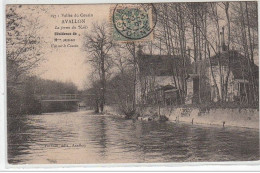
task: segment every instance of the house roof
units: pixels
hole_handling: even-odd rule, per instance
[[[177,91],[178,90],[177,87],[172,86],[174,85],[167,84],[169,85],[160,86],[160,87],[155,90],[157,91],[161,91],[159,90],[167,92],[168,91]]]
[[[241,62],[240,61],[245,59],[244,56],[243,56],[239,53],[236,51],[232,50],[230,51],[226,51],[222,52],[210,57],[211,63],[214,67],[215,66],[219,65],[219,63],[222,65],[226,65],[226,66],[230,63],[231,66],[237,65]]]
[[[154,55],[146,54],[142,54],[140,57],[141,61],[145,63],[154,64],[169,63],[176,63],[181,64],[182,62],[182,60],[180,56],[175,56],[173,57],[169,55]]]
[[[159,55],[142,54],[139,56],[140,70],[142,73],[147,72],[147,70],[151,71],[151,70],[155,71],[156,75],[158,76],[173,75],[173,72],[177,70],[174,69],[177,69],[179,74],[185,69],[181,68],[185,65],[183,65],[185,62],[186,71],[187,69],[188,73],[192,70],[190,66],[190,62],[187,58],[184,63],[182,56]]]
[[[251,65],[253,74],[258,78],[258,70],[259,72],[258,66],[249,60],[244,56],[237,51],[233,50],[229,51],[225,51],[215,55],[210,58],[212,67],[213,66],[218,66],[219,64],[222,66],[229,66],[233,74],[235,79],[243,79],[243,78],[247,79],[249,76],[249,70],[248,63],[252,64]],[[209,62],[208,65],[210,65]]]
[[[163,86],[159,89],[166,91],[168,90],[177,89],[177,88],[171,85],[165,85],[167,86]]]

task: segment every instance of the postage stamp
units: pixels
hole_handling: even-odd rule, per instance
[[[113,40],[118,41],[151,41],[153,38],[153,32],[154,28],[156,25],[157,19],[156,10],[153,4],[116,4],[115,6],[111,8],[110,12],[110,16]]]

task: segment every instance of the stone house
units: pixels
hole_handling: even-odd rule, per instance
[[[216,102],[220,100],[224,100],[228,102],[245,102],[253,97],[250,91],[250,80],[255,79],[255,88],[258,92],[258,81],[259,71],[258,66],[251,61],[236,50],[231,50],[227,51],[224,41],[220,52],[209,59],[203,59],[190,63],[190,59],[188,56],[183,60],[182,56],[156,55],[144,54],[142,53],[138,55],[138,73],[135,91],[137,104],[156,104],[160,103],[162,105],[177,105],[183,103],[181,93],[185,93],[185,104]]]
[[[249,80],[253,77],[258,85],[258,66],[250,61],[237,51],[233,50],[229,51],[223,51],[220,53],[211,57],[210,60],[201,60],[193,63],[193,73],[189,74],[189,78],[187,80],[187,93],[185,103],[187,104],[211,101],[216,102],[220,99],[225,101],[232,102],[237,101],[244,102],[247,95],[250,100],[249,84]],[[252,69],[252,72],[249,71],[249,65]],[[226,93],[224,93],[224,87],[226,87]],[[219,98],[217,97],[219,94]]]
[[[139,63],[139,68],[136,87],[136,95],[138,104],[152,104],[171,105],[175,105],[180,104],[180,91],[183,87],[180,81],[184,78],[186,78],[185,72],[187,74],[191,72],[190,68],[181,68],[185,62],[187,67],[190,65],[190,61],[187,58],[185,61],[179,56],[160,55],[140,54],[138,59]]]

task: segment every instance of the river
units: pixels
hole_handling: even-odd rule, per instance
[[[135,163],[168,162],[186,162],[209,161],[232,161],[259,160],[259,132],[256,130],[240,128],[195,126],[196,125],[167,122],[154,122],[126,120],[121,118],[109,115],[95,115],[89,111],[78,111],[80,112],[53,113],[38,115],[28,115],[17,118],[8,119],[8,162],[11,164],[77,164],[100,163]]]

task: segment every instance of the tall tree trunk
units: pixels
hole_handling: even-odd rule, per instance
[[[210,67],[211,75],[213,80],[214,88],[214,93],[216,89],[217,100],[220,100],[220,95],[219,90],[215,77],[213,70],[211,59],[210,57],[211,57],[209,46],[207,43],[208,56],[210,65]]]
[[[230,36],[231,38],[230,31],[231,29],[230,24],[229,9],[229,2],[226,2],[225,5],[225,12],[227,20],[228,30],[228,39],[227,44],[228,58],[228,62],[227,71],[228,69],[224,84],[224,101],[226,101],[228,93],[228,85],[229,83],[230,69],[231,71],[230,66],[230,62],[231,64],[230,59],[231,58],[230,55],[231,57],[230,52]],[[232,58],[234,58],[233,56],[233,52],[232,54]]]
[[[250,95],[253,97],[253,101],[254,99],[254,97],[255,93],[253,81],[254,81],[253,79],[252,64],[250,60],[249,54],[249,50],[247,49],[249,49],[247,41],[247,35],[245,23],[244,12],[242,2],[240,2],[241,18],[241,22],[242,26],[241,28],[242,32],[243,44],[245,54],[247,59],[247,63],[249,76],[248,81],[249,79],[249,93],[250,93],[254,93]],[[248,99],[250,98],[248,98],[246,99],[249,101],[252,101]],[[251,91],[252,88],[252,92]]]
[[[106,81],[105,70],[104,57],[100,58],[102,59],[101,62],[101,76],[102,74],[101,81],[101,88],[102,86],[101,91],[101,95],[100,106],[100,110],[102,114],[104,110],[105,100],[106,85]]]
[[[133,54],[134,66],[134,87],[133,85],[134,90],[133,95],[133,99],[132,108],[135,113],[136,107],[136,91],[137,77],[137,66],[136,53],[136,49],[135,51],[136,46],[134,42],[132,43],[133,47],[133,51],[132,49]]]
[[[247,22],[248,35],[249,39],[248,37],[250,47],[250,51],[251,59],[250,67],[252,71],[251,74],[252,78],[252,85],[254,94],[253,94],[254,96],[253,98],[254,100],[255,103],[258,99],[257,96],[258,98],[257,94],[258,95],[256,91],[257,90],[257,86],[256,81],[253,70],[252,70],[252,66],[254,63],[254,50],[252,42],[254,41],[252,41],[251,30],[249,24],[249,18],[248,7],[248,3],[247,1],[245,2],[246,6],[246,10],[245,8],[246,12]]]

